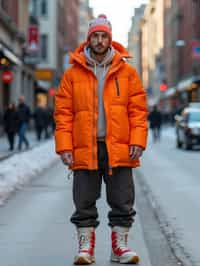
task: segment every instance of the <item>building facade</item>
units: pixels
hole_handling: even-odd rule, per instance
[[[39,61],[36,67],[35,75],[37,80],[35,88],[37,96],[36,97],[36,102],[42,101],[44,105],[50,104],[51,106],[53,103],[52,90],[58,86],[63,70],[64,47],[65,45],[65,16],[66,18],[65,9],[65,0],[31,0],[29,9],[31,16],[37,19],[39,26],[39,45],[40,49],[39,54]]]
[[[195,0],[190,1],[184,0],[180,1],[170,0],[165,0],[165,41],[164,51],[165,55],[164,60],[166,72],[167,80],[169,87],[168,91],[163,96],[163,98],[167,98],[174,104],[177,109],[190,102],[196,101],[200,101],[200,34],[200,30],[198,25],[200,17],[200,2]]]
[[[2,0],[0,3],[0,67],[0,111],[2,112],[10,102],[17,102],[20,95],[24,95],[28,104],[33,108],[34,102],[34,91],[33,87],[34,79],[34,72],[32,68],[24,63],[23,56],[24,46],[26,42],[26,37],[29,23],[28,14],[28,0],[18,0],[14,1],[8,0]],[[7,76],[8,80],[5,79]]]
[[[141,63],[142,75],[143,81],[149,95],[149,104],[151,105],[157,102],[157,101],[160,96],[160,86],[165,78],[165,74],[163,60],[164,35],[164,0],[150,0],[149,4],[145,7],[144,16],[141,23],[141,36],[140,40],[141,44]]]
[[[180,18],[178,11],[178,3],[177,1],[167,0],[165,3],[164,10],[165,8],[164,15],[164,38],[165,42],[164,49],[164,58],[165,68],[167,79],[168,86],[171,87],[176,85],[178,81],[179,72],[178,69],[178,54],[180,53],[181,47],[180,49],[178,48],[180,47],[176,46],[176,43],[180,37],[178,31],[179,26]]]
[[[65,0],[64,2],[65,14],[65,48],[66,52],[71,51],[72,51],[77,48],[79,40],[79,0],[72,0],[74,1],[69,0]]]
[[[79,24],[78,20],[79,16],[79,0],[70,1],[72,0],[30,0],[30,13],[33,17],[37,18],[39,24],[40,38],[40,61],[37,65],[36,73],[37,83],[36,89],[37,93],[37,97],[41,102],[41,98],[49,104],[52,105],[53,103],[53,97],[52,91],[57,88],[61,77],[65,69],[68,62],[68,52],[75,49],[78,45],[79,33]]]
[[[84,42],[86,40],[88,28],[89,21],[93,18],[93,14],[92,10],[89,6],[89,0],[79,0],[79,43]]]
[[[128,50],[130,54],[132,57],[129,62],[135,67],[140,74],[141,76],[141,60],[140,55],[141,57],[140,46],[140,29],[141,19],[142,19],[144,15],[145,5],[141,5],[139,8],[135,8],[134,12],[134,16],[132,17],[132,21],[131,28],[128,35]]]

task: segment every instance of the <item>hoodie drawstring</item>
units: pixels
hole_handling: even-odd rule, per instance
[[[106,64],[103,64],[103,73],[102,77],[104,78],[106,74]],[[97,75],[97,63],[94,63],[94,73],[96,77]]]
[[[94,63],[94,69],[95,77],[97,74],[97,65],[98,64]]]
[[[106,64],[104,64],[103,67],[104,67],[103,70],[103,77],[105,77],[106,73]]]

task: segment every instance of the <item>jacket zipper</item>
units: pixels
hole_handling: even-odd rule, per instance
[[[110,124],[110,146],[109,150],[107,145],[108,159],[108,174],[110,177],[113,173],[113,169],[111,164],[112,160],[112,149],[111,151],[112,143],[112,128]],[[111,118],[111,114],[110,109],[105,108],[105,112],[108,113],[109,111],[110,120]],[[104,85],[105,86],[107,79],[106,77]],[[105,134],[108,135],[108,132]],[[107,137],[106,135],[106,139],[108,139]],[[106,140],[106,144],[108,143]]]
[[[120,89],[119,82],[117,78],[115,78],[115,83],[117,91],[117,96],[120,96]]]
[[[117,89],[117,95],[120,96],[120,91],[119,82],[117,78],[115,78],[115,81]],[[96,135],[92,134],[93,137],[93,142],[92,140],[93,146],[93,150],[92,154],[93,160],[93,164],[95,164],[94,161],[95,154],[94,151],[94,146],[95,142],[94,140],[95,136]],[[111,163],[111,159],[110,157],[109,160],[109,175],[112,175],[112,168]],[[86,65],[80,64],[82,65],[90,71],[93,75],[96,79],[96,77],[92,71],[93,70],[91,70],[87,67],[84,66]],[[109,74],[109,77],[114,71],[112,70]],[[95,96],[94,98],[94,111],[95,109]],[[104,87],[105,85],[106,81],[108,77],[108,75],[105,80]],[[94,121],[95,121],[95,112],[94,114]],[[94,91],[94,97],[95,95],[95,90]],[[95,126],[95,122],[94,122],[94,126]],[[92,133],[94,132],[94,129],[93,131]],[[95,86],[93,87],[95,88]],[[110,156],[111,157],[111,153]],[[111,131],[112,133],[112,130]]]
[[[94,151],[95,143],[95,122],[96,124],[95,117],[96,111],[95,109],[96,105],[95,107],[96,92],[96,82],[94,82],[93,98],[93,127],[92,131],[93,129],[92,136],[92,140],[93,146],[92,148],[93,152],[92,150],[93,164],[94,169],[95,167],[95,149]]]

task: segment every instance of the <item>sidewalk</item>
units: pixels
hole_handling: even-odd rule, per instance
[[[18,152],[10,153],[7,158],[5,154],[3,158],[0,162],[0,207],[6,199],[8,199],[12,192],[22,187],[29,182],[33,178],[37,178],[44,169],[51,167],[51,163],[52,164],[60,158],[56,154],[54,148],[54,141],[52,138],[46,141],[42,141],[39,143],[33,140],[31,143],[31,148],[22,150],[22,152]]]
[[[0,161],[1,161],[15,154],[20,152],[17,149],[18,139],[19,139],[17,134],[15,138],[15,149],[13,151],[9,151],[9,146],[8,141],[6,135],[4,135],[0,137]],[[43,139],[39,142],[40,141],[37,141],[35,132],[33,131],[28,131],[26,135],[28,139],[30,144],[30,148],[32,148],[37,145],[44,142],[47,139]],[[22,148],[22,151],[26,150],[24,149],[26,148]]]

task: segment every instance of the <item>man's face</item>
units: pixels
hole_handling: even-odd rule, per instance
[[[93,53],[98,54],[105,54],[107,51],[109,47],[111,42],[109,34],[105,32],[95,32],[93,33],[92,33],[89,40],[89,44],[91,49]]]
[[[25,102],[25,98],[22,96],[20,96],[19,99],[19,104],[21,104]]]

